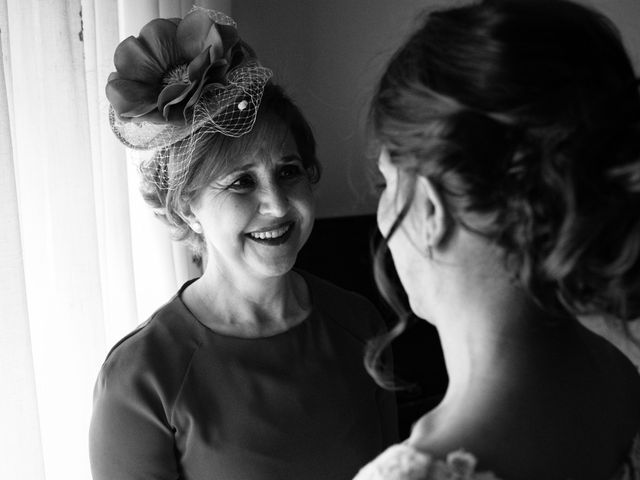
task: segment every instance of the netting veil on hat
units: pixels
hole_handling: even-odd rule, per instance
[[[111,104],[109,118],[114,133],[125,146],[135,150],[155,151],[152,158],[145,160],[140,167],[162,173],[154,177],[161,188],[175,189],[182,185],[186,178],[194,149],[201,137],[214,133],[232,137],[241,137],[253,128],[265,85],[273,73],[261,66],[250,47],[238,37],[233,19],[219,12],[195,7],[182,19],[154,19],[142,28],[138,37],[130,37],[121,42],[114,55],[116,70],[109,78],[106,93]]]

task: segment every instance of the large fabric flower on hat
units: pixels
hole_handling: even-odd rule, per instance
[[[135,122],[167,123],[181,125],[188,123],[190,112],[202,93],[205,86],[214,84],[225,85],[227,72],[236,66],[250,53],[238,36],[233,20],[223,15],[217,18],[212,16],[209,10],[196,8],[181,19],[155,19],[144,26],[137,37],[130,36],[119,44],[114,55],[116,71],[109,76],[105,93],[120,121]]]

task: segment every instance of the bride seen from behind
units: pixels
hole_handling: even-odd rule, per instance
[[[429,13],[424,23],[396,54],[383,75],[372,103],[372,129],[382,149],[377,163],[386,183],[378,204],[378,225],[385,238],[377,257],[379,284],[394,302],[382,265],[388,247],[413,312],[438,328],[450,381],[443,402],[419,419],[405,443],[393,446],[359,472],[356,480],[394,480],[455,478],[521,480],[570,478],[584,480],[629,479],[640,476],[640,380],[637,369],[617,348],[579,324],[578,315],[611,314],[621,326],[640,314],[640,98],[637,79],[614,26],[599,13],[566,0],[491,0]],[[391,340],[387,336],[371,349],[368,361],[373,372],[376,355]]]

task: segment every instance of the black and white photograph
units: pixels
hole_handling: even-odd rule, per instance
[[[0,439],[0,480],[640,480],[640,0],[0,0],[0,405],[5,427]]]

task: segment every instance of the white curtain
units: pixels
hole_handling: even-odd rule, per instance
[[[0,445],[0,478],[19,480],[89,480],[87,437],[95,376],[109,348],[171,296],[183,281],[199,274],[184,248],[170,241],[165,226],[156,220],[138,196],[136,176],[125,151],[109,130],[104,89],[107,76],[113,69],[113,52],[120,39],[137,34],[141,26],[156,16],[184,16],[193,2],[170,0],[0,0],[0,209],[0,406],[4,419]],[[230,1],[197,3],[230,13]]]

